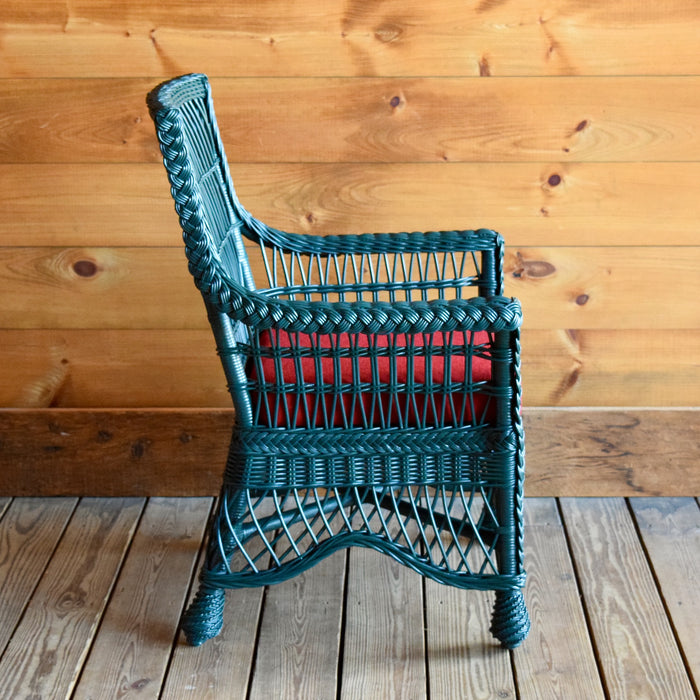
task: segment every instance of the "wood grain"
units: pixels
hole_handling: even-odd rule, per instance
[[[697,583],[700,578],[700,510],[694,498],[663,499],[659,498],[631,499],[631,506],[647,553],[677,637],[682,647],[687,667],[696,691],[700,685],[700,604]],[[697,493],[697,489],[688,488],[686,493]]]
[[[562,499],[562,506],[567,530],[604,679],[610,697],[629,698],[691,698],[695,697],[652,576],[624,499]]]
[[[157,6],[125,0],[107,6],[97,0],[78,0],[67,5],[8,0],[3,7],[0,61],[0,203],[4,224],[0,257],[0,344],[0,406],[228,405],[213,358],[176,384],[179,348],[143,335],[144,353],[138,358],[135,329],[205,330],[205,318],[177,251],[180,237],[144,96],[159,80],[195,70],[210,74],[219,121],[241,199],[261,219],[281,229],[322,233],[491,227],[502,231],[511,247],[508,293],[523,298],[527,329],[550,332],[550,351],[542,333],[525,346],[526,400],[533,405],[697,405],[698,263],[696,183],[700,174],[700,56],[696,50],[700,11],[694,1],[594,3],[570,0],[544,8],[535,1],[385,0],[381,3],[229,2],[224,8],[202,0],[195,14],[186,3],[164,1]],[[13,343],[18,329],[39,331],[28,351]],[[96,330],[79,349],[76,335],[55,334],[55,330]],[[204,373],[208,388],[196,388],[196,372]],[[134,250],[147,248],[152,256],[133,259]]]
[[[68,330],[0,331],[0,342],[6,362],[0,363],[0,405],[19,408],[141,408],[230,407],[231,403],[210,330]],[[670,330],[660,334],[644,330],[569,330],[532,330],[523,332],[523,368],[525,406],[694,406],[698,401],[700,382],[696,349],[700,341],[700,332],[693,330]]]
[[[697,363],[697,351],[700,335],[697,330],[577,330],[570,328],[556,331],[532,330],[523,332],[523,399],[526,406],[610,407],[615,406],[697,406],[700,394],[700,374]]]
[[[693,669],[694,642],[683,637],[679,616],[673,609],[670,581],[683,582],[688,553],[695,559],[698,509],[694,499],[633,499],[631,503],[638,526],[635,530],[625,504],[616,499],[564,501],[568,537],[572,539],[569,558],[553,500],[525,500],[527,554],[530,580],[526,592],[534,624],[530,638],[513,655],[518,697],[531,697],[530,690],[542,684],[540,697],[554,697],[567,679],[566,697],[598,697],[597,670],[590,668],[592,678],[580,678],[590,661],[590,650],[583,656],[561,654],[561,647],[587,635],[571,575],[571,563],[575,565],[585,606],[594,607],[609,604],[610,611],[603,622],[616,634],[614,647],[597,646],[602,667],[629,664],[630,654],[610,658],[610,650],[646,647],[653,651],[659,642],[655,620],[629,602],[630,595],[636,601],[654,587],[648,571],[641,579],[634,578],[635,568],[647,555],[666,605],[661,614],[670,618],[690,673]],[[465,666],[472,672],[463,685],[451,687],[435,673],[431,673],[430,697],[504,697],[515,697],[513,685],[498,686],[487,658],[476,664],[485,644],[508,670],[512,656],[493,647],[487,629],[491,595],[471,592],[460,602],[452,599],[450,589],[426,583],[427,663],[443,662],[450,679],[457,678]],[[275,669],[261,669],[253,660],[262,589],[245,589],[229,592],[222,635],[197,648],[176,645],[161,697],[243,700],[247,695],[248,677],[256,666],[259,672],[276,673]],[[75,522],[85,520],[86,506],[94,514],[95,501],[82,501],[42,579],[40,571],[26,572],[34,584],[41,580],[35,596],[40,595],[52,575],[62,570],[67,580],[87,579],[69,567],[87,567],[86,561],[113,574],[119,566],[105,560],[104,537],[85,537],[86,529]],[[155,570],[169,567],[167,562],[179,558],[177,532],[168,525],[191,509],[192,499],[173,501],[150,525],[158,523],[171,533],[170,558],[143,559],[144,547],[154,552],[159,548],[146,533],[148,520],[154,513],[151,501],[136,532],[114,595],[109,597],[102,627],[119,616],[110,612],[112,605],[121,606],[119,588],[129,568],[140,571],[147,592]],[[53,687],[43,694],[46,684],[42,680],[51,660],[48,653],[35,662],[35,644],[23,647],[22,667],[37,671],[25,685],[29,688],[21,697],[72,697],[72,682],[78,674],[72,664],[59,665]],[[694,697],[669,685],[668,676],[674,669],[657,676],[652,665],[647,674],[651,682],[632,687],[629,694],[608,683],[606,697]],[[106,686],[102,682],[88,685],[83,672],[79,691],[93,697],[158,697],[157,681],[132,687]],[[48,548],[57,536],[49,526],[52,504],[45,499],[33,499],[33,516],[25,524],[37,535],[32,522],[44,522],[41,539],[47,539],[46,546],[34,541],[36,549]],[[538,640],[553,634],[558,642],[539,673],[530,676],[522,657],[546,649]],[[621,595],[595,596],[601,588],[610,589],[610,559],[627,554]],[[157,635],[161,621],[159,608],[146,606],[139,625]],[[3,602],[14,597],[25,584],[21,576],[10,572],[3,587]],[[697,587],[684,585],[683,600],[693,607],[697,604]],[[471,640],[467,647],[449,645],[453,634]],[[674,648],[673,643],[662,649],[657,664],[663,665]],[[560,610],[564,612],[558,631],[549,627]],[[92,630],[98,649],[103,629],[95,625]],[[14,557],[11,565],[27,571],[22,557]],[[68,618],[69,595],[62,597],[64,620]],[[114,512],[133,509],[122,501],[114,506]],[[117,651],[125,644],[119,633],[113,648]],[[12,691],[1,688],[2,697],[17,697]],[[420,688],[411,698],[426,697],[425,688]],[[687,622],[693,624],[696,618],[688,607]],[[39,627],[36,635],[45,640],[49,635]],[[124,625],[123,638],[130,638],[129,626]],[[387,697],[369,692],[361,697]],[[373,662],[388,666],[386,658]],[[554,661],[561,674],[553,675]],[[60,568],[54,563],[57,558],[64,560]],[[164,533],[157,527],[155,540]],[[696,578],[689,569],[691,585]],[[165,625],[172,630],[170,616]],[[384,584],[374,578],[377,588]],[[364,569],[359,575],[372,575]],[[71,591],[81,593],[79,585]],[[564,626],[566,619],[575,625]]]
[[[427,634],[427,646],[430,698],[436,700],[448,700],[459,697],[467,697],[474,700],[495,698],[515,699],[516,693],[510,657],[488,633],[494,599],[492,592],[468,591],[426,580],[425,587]]]
[[[179,618],[187,593],[212,503],[211,498],[187,499],[172,499],[154,498],[147,505],[116,585],[108,608],[83,669],[73,698],[85,700],[98,697],[159,697],[178,627]]]
[[[527,498],[525,505],[525,569],[527,573],[525,596],[532,625],[529,637],[514,653],[513,657],[518,681],[518,697],[522,699],[541,700],[547,698],[567,700],[575,687],[578,698],[605,698],[588,633],[573,566],[555,500]]]
[[[206,321],[201,299],[188,273],[183,251],[179,248],[150,248],[140,249],[118,248],[86,248],[80,249],[58,248],[37,249],[29,248],[0,248],[0,295],[11,293],[14,301],[23,298],[18,309],[0,315],[0,326],[7,328],[59,328],[64,327],[91,328],[151,328],[155,327],[204,328]]]
[[[482,163],[391,163],[385,164],[231,163],[232,174],[241,202],[265,223],[283,230],[319,233],[452,229],[488,227],[503,232],[508,246],[590,246],[696,245],[700,207],[695,184],[700,178],[700,162],[647,163],[643,166],[627,163]],[[7,246],[120,247],[180,246],[180,232],[162,165],[153,163],[48,164],[0,164],[0,207],[6,216],[2,242]]]
[[[84,499],[78,506],[58,547],[0,662],[0,675],[3,679],[0,698],[34,697],[69,697],[88,651],[90,643],[105,607],[121,563],[143,507],[142,499]]]
[[[222,6],[209,1],[197,3],[200,9],[193,15],[184,4],[167,3],[154,7],[126,0],[107,10],[98,2],[82,0],[60,10],[49,3],[20,8],[14,0],[8,5],[0,75],[6,77],[170,76],[189,71],[195,54],[197,68],[213,75],[513,75],[698,74],[695,28],[699,20],[697,6],[686,0],[663,3],[594,5],[581,1],[559,3],[544,10],[533,0],[519,2],[516,10],[506,4],[485,2],[473,5],[452,1],[401,2],[392,0],[375,7],[331,2],[321,7],[309,0],[292,4],[280,1],[252,4],[239,1]],[[659,45],[667,47],[661,61],[655,52]]]
[[[340,697],[344,700],[359,698],[390,698],[401,699],[422,698],[426,695],[425,654],[423,630],[423,595],[420,580],[415,573],[386,556],[369,549],[357,548],[351,550],[348,567],[348,589]]]
[[[269,78],[214,79],[212,83],[218,119],[229,158],[238,162],[381,162],[571,162],[697,161],[700,157],[700,135],[693,127],[700,105],[700,76],[624,78],[501,78],[489,80],[478,78]],[[0,163],[91,163],[158,162],[160,158],[144,99],[154,80],[128,79],[48,79],[0,80],[0,96],[6,115],[0,140]]]
[[[231,403],[211,332],[207,330],[179,331],[134,331],[117,329],[82,331],[0,331],[6,363],[0,365],[0,405],[19,407],[46,407],[50,406],[79,407],[193,406],[231,407]]]
[[[3,592],[3,601],[0,610],[0,651],[6,647],[38,582],[54,552],[55,548],[76,505],[76,498],[58,498],[49,500],[30,498],[14,499],[0,521],[0,588]]]
[[[0,294],[8,301],[0,310],[0,328],[19,329],[59,328],[102,329],[203,329],[208,327],[201,299],[189,275],[183,251],[180,246],[163,248],[0,248]],[[700,308],[695,301],[700,295],[700,246],[561,247],[541,248],[509,247],[504,264],[507,294],[519,297],[525,309],[524,329],[596,328],[635,329],[653,327],[657,329],[697,329],[700,325]],[[251,259],[252,272],[260,287],[268,287],[262,261],[257,256]]]
[[[218,492],[233,421],[232,410],[86,410],[54,409],[27,411],[0,411],[0,495],[91,495],[208,496]],[[524,414],[527,448],[527,494],[534,496],[642,496],[678,496],[700,492],[696,455],[700,425],[700,410],[571,410],[525,409]]]
[[[700,327],[700,308],[694,301],[700,294],[700,275],[695,274],[700,265],[700,247],[676,248],[626,246],[601,248],[563,247],[541,249],[509,247],[504,263],[507,293],[519,298],[526,312],[523,329],[568,328],[584,329],[595,328],[637,329],[651,326],[655,328],[693,329]],[[676,300],[671,302],[670,294],[677,295]],[[687,294],[694,300],[686,303]]]
[[[681,495],[700,492],[700,477],[696,462],[697,446],[700,442],[700,410],[626,410],[607,409],[595,411],[540,409],[524,411],[527,449],[527,492],[532,495],[601,497],[608,496]]]
[[[149,411],[145,413],[130,411],[69,411],[57,412],[0,412],[2,468],[0,474],[3,484],[0,493],[35,495],[50,491],[54,494],[91,495],[114,495],[118,494],[161,496],[209,496],[218,493],[234,416],[233,411]],[[93,467],[100,463],[99,471]]]
[[[344,551],[335,554],[295,578],[270,588],[266,596],[258,643],[254,676],[249,697],[253,700],[267,700],[271,698],[314,698],[319,700],[336,698],[346,556]]]

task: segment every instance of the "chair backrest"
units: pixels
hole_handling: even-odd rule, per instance
[[[189,74],[161,84],[150,93],[147,99],[172,187],[177,211],[180,217],[188,256],[193,263],[199,264],[201,255],[212,255],[225,273],[240,285],[253,290],[254,284],[241,234],[247,212],[243,213],[235,193],[217,123],[207,77],[200,74]]]
[[[156,128],[156,132],[180,222],[191,271],[209,270],[213,286],[221,283],[216,277],[224,276],[241,286],[250,289],[255,287],[241,232],[251,217],[241,206],[236,197],[214,111],[208,79],[204,74],[190,74],[162,83],[148,94],[147,103]],[[214,308],[205,297],[206,307],[237,414],[238,423],[248,424],[249,398],[243,388],[246,380],[242,361],[233,351],[237,342],[245,342],[249,339],[245,327],[232,321]]]

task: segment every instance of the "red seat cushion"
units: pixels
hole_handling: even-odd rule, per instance
[[[386,336],[372,336],[371,347],[367,335],[310,336],[306,334],[290,334],[284,331],[265,331],[260,334],[260,347],[282,349],[282,360],[264,357],[257,363],[251,362],[248,373],[256,386],[253,392],[253,411],[262,397],[262,407],[257,416],[258,424],[289,427],[352,426],[396,426],[465,425],[489,417],[491,403],[484,393],[470,391],[474,384],[488,382],[491,377],[491,363],[488,357],[470,352],[464,345],[483,346],[487,350],[488,336],[486,332],[465,332]],[[269,385],[285,383],[286,406],[276,399],[275,390]],[[297,359],[284,356],[285,348],[303,348],[308,355]],[[422,348],[427,342],[428,347],[407,358],[406,344]],[[342,402],[333,386],[340,374],[340,383],[348,387],[342,393]],[[397,387],[393,396],[387,389],[378,394],[376,385]],[[322,375],[320,390],[313,391],[319,369]],[[358,348],[364,348],[355,362],[350,355]],[[385,356],[390,345],[393,357]],[[365,355],[377,351],[376,359]]]

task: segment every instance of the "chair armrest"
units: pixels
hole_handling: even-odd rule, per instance
[[[263,242],[266,247],[277,248],[285,252],[324,255],[340,254],[420,252],[482,251],[490,250],[499,251],[503,245],[503,239],[497,232],[487,229],[418,232],[372,233],[337,235],[322,235],[284,232],[267,226],[261,222],[248,220],[248,227],[255,232],[251,239]]]
[[[499,296],[405,302],[336,302],[290,300],[271,297],[256,291],[248,290],[230,281],[208,287],[198,285],[206,301],[231,318],[253,329],[278,328],[293,332],[330,334],[347,332],[377,334],[464,331],[501,331],[516,330],[522,324],[522,312],[519,300]]]

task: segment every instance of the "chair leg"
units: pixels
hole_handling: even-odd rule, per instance
[[[530,629],[530,621],[522,591],[516,590],[512,591],[497,591],[490,631],[507,649],[515,649],[527,636]]]
[[[223,589],[213,589],[200,585],[196,594],[182,618],[181,627],[185,635],[187,643],[193,646],[198,646],[219,634],[223,625],[223,613],[225,598],[225,593]]]
[[[180,626],[185,635],[187,643],[193,646],[198,646],[219,634],[223,625],[223,613],[225,601],[225,591],[221,588],[213,588],[200,582],[199,589],[182,617]],[[230,496],[222,490],[217,514],[210,524],[209,540],[207,546],[208,551],[204,569],[222,569],[232,556],[236,548],[235,540],[229,528],[218,528],[214,525],[221,520],[224,507],[228,511],[228,522],[236,522],[241,516],[244,500],[242,491]]]

